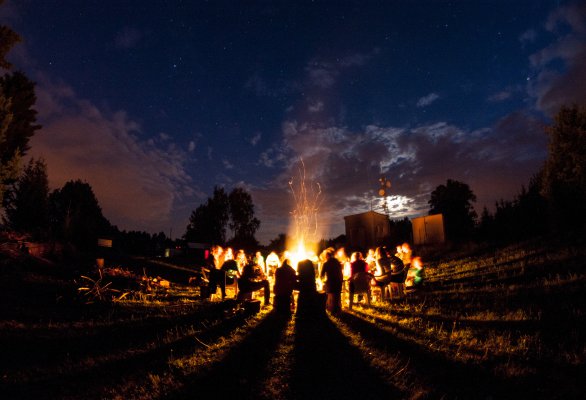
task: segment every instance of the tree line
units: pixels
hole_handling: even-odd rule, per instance
[[[545,129],[549,138],[547,159],[541,168],[531,178],[526,187],[522,187],[517,195],[511,200],[500,200],[495,205],[495,210],[492,214],[485,206],[479,218],[473,207],[476,197],[468,185],[464,183],[448,179],[446,184],[438,186],[431,194],[429,214],[444,214],[446,236],[452,241],[475,240],[498,242],[511,242],[548,234],[581,234],[586,226],[586,106],[573,105],[562,107],[554,118],[553,124]]]
[[[25,74],[19,71],[12,71],[12,64],[5,59],[10,50],[21,41],[21,37],[9,27],[0,25],[0,120],[0,203],[2,214],[2,224],[10,230],[31,234],[35,240],[57,240],[69,243],[81,251],[94,250],[99,237],[115,238],[114,242],[129,252],[138,253],[146,253],[169,244],[168,239],[162,232],[157,234],[133,231],[121,231],[110,223],[103,215],[97,199],[89,183],[78,180],[71,180],[58,189],[49,191],[46,162],[41,159],[30,159],[26,165],[22,166],[23,160],[30,149],[29,141],[41,128],[36,119],[37,113],[34,107],[36,102],[35,85]]]
[[[37,112],[34,107],[36,102],[35,85],[21,71],[11,72],[12,66],[6,59],[7,54],[22,38],[10,28],[2,25],[0,29],[0,70],[4,73],[0,78],[0,204],[2,208],[2,224],[10,230],[31,234],[35,240],[56,240],[71,244],[81,251],[95,250],[98,238],[111,238],[115,247],[131,254],[154,255],[167,247],[178,245],[170,240],[163,232],[152,234],[145,232],[120,230],[106,219],[90,184],[79,180],[70,180],[60,188],[50,191],[45,160],[32,158],[22,167],[22,162],[30,148],[29,141],[41,127],[36,120]],[[259,245],[254,236],[261,223],[254,215],[254,206],[250,195],[242,188],[235,188],[228,193],[224,188],[216,187],[212,197],[193,211],[183,239],[187,241],[210,243],[228,243],[240,248],[249,248]]]

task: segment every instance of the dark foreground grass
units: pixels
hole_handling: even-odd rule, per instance
[[[232,300],[217,302],[202,301],[197,290],[187,285],[189,269],[171,268],[168,276],[160,262],[150,271],[170,281],[171,287],[139,290],[119,301],[96,301],[90,305],[78,292],[80,274],[73,268],[25,257],[0,259],[0,398],[5,399],[160,399],[225,398],[252,399],[520,399],[554,399],[583,398],[586,392],[585,381],[586,338],[583,325],[586,298],[583,262],[586,252],[581,246],[545,245],[531,244],[479,251],[429,262],[427,287],[402,299],[366,306],[360,305],[335,317],[327,314],[280,316],[269,308],[255,314],[249,306]],[[148,260],[132,260],[128,265],[133,270],[150,276]]]

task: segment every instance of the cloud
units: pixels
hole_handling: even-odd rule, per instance
[[[501,102],[509,99],[512,97],[512,93],[509,91],[505,90],[494,94],[488,97],[488,101],[491,102]]]
[[[123,49],[127,49],[131,48],[136,47],[144,35],[138,30],[134,28],[129,27],[125,27],[116,35],[115,42],[116,47]]]
[[[475,207],[480,211],[484,205],[490,209],[498,199],[511,199],[540,167],[546,155],[546,136],[541,122],[527,114],[520,112],[508,115],[493,125],[473,132],[444,122],[408,127],[400,127],[369,125],[358,131],[353,131],[341,126],[324,127],[294,120],[285,121],[283,125],[283,141],[265,152],[265,161],[273,165],[279,160],[282,171],[269,185],[253,189],[253,197],[263,224],[259,237],[272,238],[281,232],[287,232],[294,203],[288,183],[300,179],[300,166],[302,160],[307,185],[320,184],[324,199],[319,211],[321,237],[330,237],[344,231],[343,216],[368,211],[372,205],[380,212],[382,199],[377,196],[378,180],[382,175],[391,180],[393,186],[388,199],[392,218],[427,214],[430,192],[450,178],[468,183],[479,199]]]
[[[375,48],[372,52],[367,54],[359,53],[349,55],[341,59],[339,63],[340,67],[346,68],[356,66],[362,66],[368,63],[373,56],[379,53],[379,49]]]
[[[326,89],[334,86],[339,76],[343,71],[353,67],[358,67],[366,65],[370,60],[381,51],[377,48],[368,53],[354,53],[335,60],[327,60],[315,58],[308,63],[305,69],[310,84],[321,89]]]
[[[122,110],[111,113],[104,112],[92,103],[77,96],[73,89],[62,82],[56,84],[39,73],[37,87],[39,119],[44,128],[31,139],[31,156],[42,157],[47,161],[50,186],[55,189],[70,180],[80,179],[91,184],[106,217],[112,222],[124,229],[167,230],[171,220],[175,203],[200,195],[184,168],[186,154],[178,149],[164,134],[148,139],[143,137],[142,128]]]
[[[324,108],[324,103],[321,101],[313,101],[315,102],[311,102],[308,106],[308,110],[310,113],[314,113],[322,111]]]
[[[435,93],[431,93],[421,98],[417,101],[416,106],[419,107],[425,107],[430,105],[434,102],[441,97],[437,94]]]
[[[315,86],[322,88],[328,88],[332,87],[335,83],[339,72],[332,64],[324,62],[313,61],[306,67],[306,71],[308,75],[310,82]]]
[[[225,169],[230,170],[234,168],[234,166],[230,161],[226,159],[222,159],[222,163]]]
[[[195,141],[190,141],[188,145],[188,150],[190,153],[194,151],[196,147],[196,145]]]
[[[8,0],[1,2],[0,9],[0,18],[3,22],[3,25],[7,23],[12,24],[19,22],[21,18],[16,6],[15,5],[13,0]]]
[[[257,73],[256,73],[247,80],[245,84],[245,88],[251,90],[259,96],[267,96],[272,95],[271,91],[269,90],[267,82]]]
[[[244,84],[244,88],[252,92],[259,97],[276,97],[283,96],[300,91],[300,86],[297,82],[280,79],[272,80],[262,76],[260,72],[256,72],[248,78]]]
[[[249,140],[249,142],[252,146],[256,146],[260,140],[261,140],[262,136],[261,132],[257,131]]]
[[[544,28],[557,37],[551,44],[531,55],[530,60],[536,79],[529,81],[528,88],[529,94],[534,99],[536,108],[550,116],[554,115],[562,105],[569,105],[573,103],[581,104],[586,103],[586,5],[578,3],[558,8],[549,16]]]
[[[529,29],[521,34],[519,37],[519,41],[524,45],[535,41],[537,37],[537,32],[533,29]]]

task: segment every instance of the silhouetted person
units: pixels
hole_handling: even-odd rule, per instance
[[[365,293],[367,297],[367,301],[370,305],[370,282],[373,276],[367,272],[368,266],[365,260],[364,260],[361,252],[355,252],[352,256],[353,261],[351,263],[351,276],[349,280],[349,308],[352,309],[353,302],[355,293]]]
[[[297,288],[298,282],[297,275],[294,269],[290,265],[288,260],[284,260],[283,264],[275,270],[275,283],[273,288],[274,298],[274,307],[277,312],[289,314],[291,311],[293,300],[293,290]]]
[[[26,242],[23,241],[20,243],[19,250],[22,254],[29,255],[30,252],[28,246],[27,247]]]
[[[314,264],[311,260],[307,259],[299,262],[297,267],[298,279],[298,289],[299,291],[297,309],[297,316],[310,316],[320,314],[323,310],[323,306],[322,299],[317,292],[315,278],[315,268]]]
[[[250,262],[243,267],[242,272],[238,281],[239,291],[238,296],[241,300],[246,293],[251,293],[258,290],[263,289],[264,293],[264,304],[265,306],[270,304],[270,289],[269,282],[265,275],[255,263]]]
[[[223,264],[228,260],[224,261],[224,252],[222,246],[213,246],[211,253],[212,257],[208,258],[208,263],[206,267],[208,273],[209,279],[208,294],[210,298],[216,293],[217,287],[219,284],[221,292],[222,300],[225,298],[225,272],[222,268]]]
[[[325,283],[324,287],[327,295],[327,299],[326,308],[333,313],[338,313],[341,309],[341,294],[343,283],[343,276],[342,265],[334,256],[333,252],[329,251],[325,254],[326,260],[322,267],[320,276],[322,280],[325,278]]]

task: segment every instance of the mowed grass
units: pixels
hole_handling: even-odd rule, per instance
[[[266,308],[256,313],[237,301],[211,302],[200,299],[199,292],[174,270],[165,277],[163,266],[155,272],[171,282],[169,288],[142,284],[124,288],[114,278],[110,298],[92,301],[77,289],[88,282],[55,266],[27,260],[3,261],[0,288],[2,295],[0,330],[0,391],[2,398],[139,399],[177,399],[206,397],[255,399],[442,398],[583,398],[586,388],[584,382],[586,353],[584,327],[584,261],[586,253],[584,242],[575,239],[568,243],[540,240],[501,248],[475,247],[423,256],[427,278],[424,288],[392,301],[361,304],[336,316],[327,315],[282,317]],[[147,260],[135,262],[132,270],[149,272]],[[99,285],[109,284],[106,276]]]

